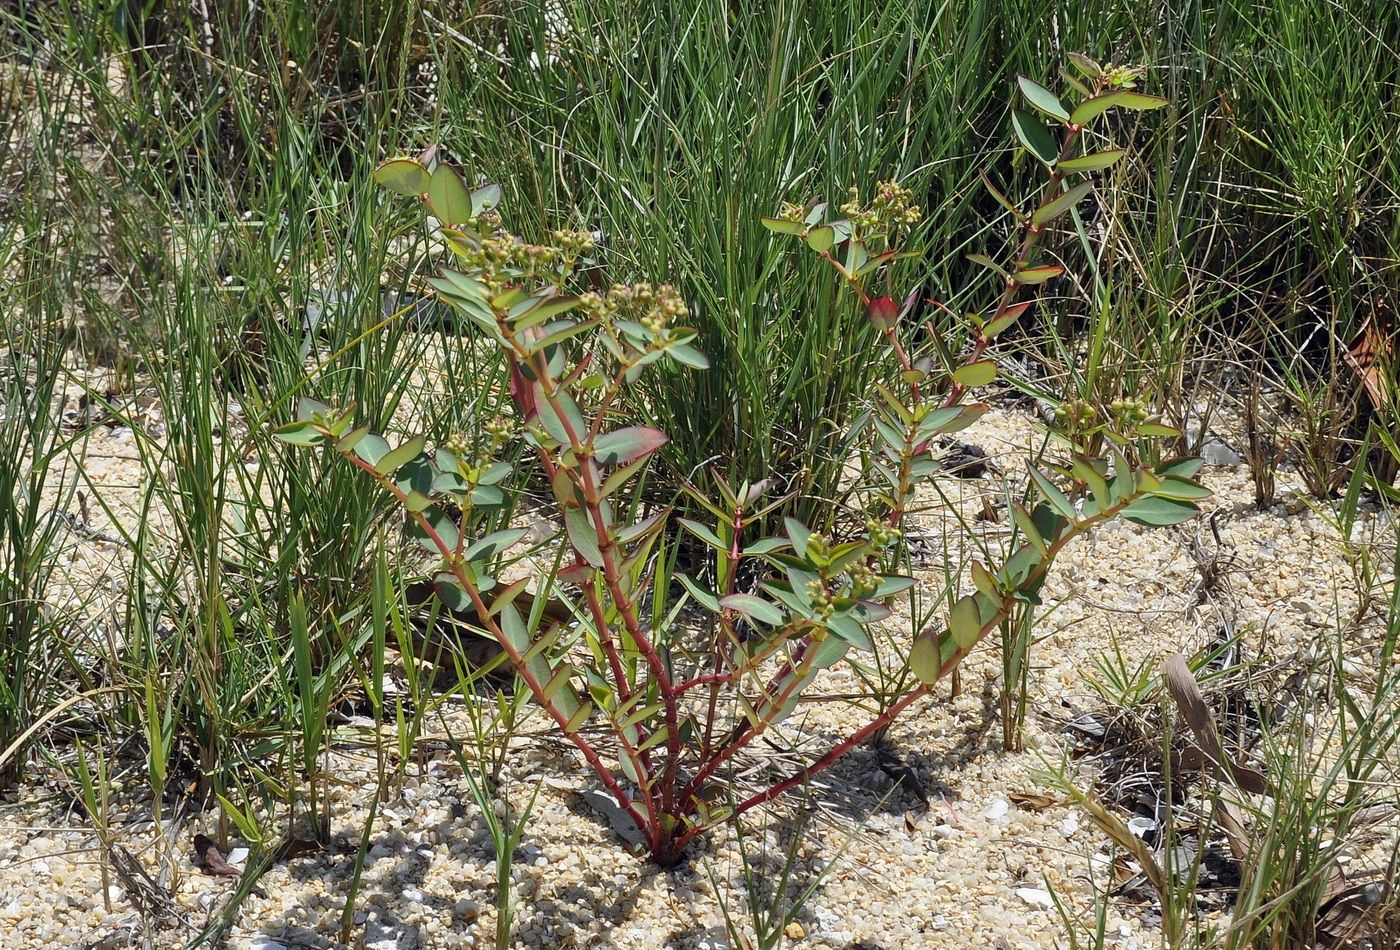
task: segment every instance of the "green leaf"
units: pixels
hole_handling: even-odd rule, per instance
[[[576,404],[566,391],[556,390],[555,397],[563,414],[563,420],[546,396],[542,387],[537,382],[534,386],[535,391],[535,401],[540,421],[550,436],[563,445],[572,445],[569,428],[575,437],[582,438],[586,433],[588,428],[584,423]],[[568,423],[568,428],[564,423],[565,419]]]
[[[1076,205],[1093,187],[1092,182],[1081,182],[1040,207],[1032,214],[1032,223],[1036,225],[1042,225],[1051,221]]]
[[[1157,466],[1156,471],[1158,475],[1163,477],[1170,476],[1187,479],[1193,478],[1203,467],[1203,460],[1195,457],[1182,457],[1166,461]]]
[[[507,603],[499,612],[501,630],[510,646],[523,656],[530,652],[531,645],[530,636],[520,612],[514,603]]]
[[[1028,268],[1017,271],[1013,276],[1020,283],[1026,285],[1036,285],[1058,276],[1063,273],[1064,267],[1060,265],[1046,265],[1037,267]]]
[[[1084,101],[1075,108],[1070,118],[1071,123],[1077,126],[1082,126],[1111,108],[1118,107],[1133,110],[1147,110],[1159,108],[1167,105],[1168,101],[1162,98],[1124,90],[1120,90],[1101,95]]]
[[[1137,482],[1135,471],[1122,454],[1115,448],[1112,452],[1114,474],[1111,492],[1114,497],[1115,503],[1121,502],[1135,495]]]
[[[993,339],[1012,325],[1032,306],[1033,301],[1027,301],[1010,306],[998,316],[987,322],[982,332],[987,339]]]
[[[411,511],[422,511],[432,502],[428,496],[433,493],[433,484],[436,473],[427,456],[420,453],[414,456],[393,471],[393,482],[397,488],[408,496],[406,503]],[[388,455],[379,464],[387,465]]]
[[[874,645],[865,629],[857,618],[849,614],[837,613],[827,618],[825,622],[826,629],[832,634],[851,645],[868,652],[874,652]]]
[[[956,656],[956,644],[946,632],[934,627],[928,627],[919,633],[914,640],[908,657],[910,668],[923,684],[930,685],[937,682],[944,663]]]
[[[378,464],[382,458],[390,452],[390,446],[384,438],[374,433],[368,433],[353,446],[353,453],[367,464],[378,469]]]
[[[970,594],[958,599],[950,612],[948,625],[954,641],[960,649],[967,650],[974,646],[982,633],[982,624],[976,598]]]
[[[582,702],[574,711],[570,716],[564,727],[565,734],[571,734],[577,732],[592,714],[595,708],[590,702]]]
[[[502,504],[504,500],[504,494],[498,487],[482,485],[473,490],[469,497],[473,504],[479,506],[493,506]]]
[[[1010,280],[1010,274],[995,261],[987,255],[979,253],[974,253],[966,255],[967,260],[992,270],[1006,280]]]
[[[771,537],[758,540],[750,544],[742,550],[741,555],[747,557],[762,555],[789,546],[789,540],[781,538]]]
[[[999,600],[1002,596],[1001,588],[995,578],[980,561],[972,561],[971,574],[974,584],[978,591],[990,598]]]
[[[451,227],[464,223],[472,217],[472,201],[471,194],[457,170],[442,162],[433,171],[426,190],[428,204],[433,214],[443,225]]]
[[[984,402],[980,402],[942,408],[934,411],[919,424],[919,441],[933,435],[954,433],[970,426],[989,410],[990,406]]]
[[[668,508],[664,508],[639,521],[620,528],[615,532],[618,543],[625,545],[629,545],[641,538],[654,534],[665,524],[665,520],[672,511]]]
[[[1004,605],[1004,598],[1001,594],[989,595],[977,590],[972,596],[976,602],[979,613],[979,620],[984,630],[993,624],[998,624],[1005,620],[1007,615]]]
[[[1032,546],[1043,556],[1048,556],[1048,548],[1030,513],[1018,502],[1014,502],[1011,507],[1013,521]]]
[[[543,336],[529,345],[533,351],[545,350],[590,330],[597,326],[597,321],[591,319],[577,322],[565,320],[553,323],[541,329]]]
[[[876,589],[870,596],[876,599],[882,599],[902,593],[912,588],[915,582],[913,577],[901,575],[883,575]]]
[[[710,528],[698,522],[684,518],[677,518],[680,524],[705,543],[721,553],[728,553],[729,547]]]
[[[1135,524],[1154,527],[1175,525],[1186,521],[1197,515],[1197,508],[1188,502],[1155,496],[1150,496],[1139,499],[1126,507],[1121,513],[1123,518]]]
[[[449,293],[454,293],[487,306],[491,303],[488,298],[488,287],[476,278],[468,274],[451,269],[444,269],[442,273],[447,285],[444,290]]]
[[[499,530],[486,535],[472,543],[463,553],[463,557],[469,561],[485,558],[492,557],[515,544],[528,533],[528,529],[521,528]]]
[[[1031,544],[1024,544],[1019,547],[1005,562],[998,574],[998,578],[1004,579],[1007,585],[1019,589],[1042,562],[1042,557]]]
[[[1017,108],[1012,115],[1013,128],[1022,145],[1036,158],[1048,166],[1054,166],[1058,151],[1051,135],[1042,123],[1035,116]]]
[[[482,212],[497,207],[502,199],[502,189],[500,185],[495,183],[488,183],[471,191],[470,198],[472,212],[470,216],[474,218]]]
[[[631,426],[600,435],[595,439],[593,446],[593,457],[601,464],[609,465],[630,463],[654,452],[669,441],[668,436],[658,429],[641,426]]]
[[[642,456],[612,472],[604,481],[600,489],[600,498],[606,498],[615,492],[642,469],[646,465],[647,456]]]
[[[1071,472],[1074,477],[1086,484],[1102,510],[1111,507],[1112,501],[1107,481],[1103,474],[1098,470],[1090,460],[1082,456],[1075,456],[1072,463]]]
[[[1018,220],[1025,220],[1025,215],[1010,200],[990,179],[985,172],[980,172],[980,177],[985,187],[997,202]]]
[[[771,626],[780,626],[784,618],[781,609],[772,603],[752,594],[736,593],[720,598],[718,602],[722,608],[735,611],[749,618]]]
[[[472,600],[455,575],[447,572],[441,572],[434,576],[433,584],[434,590],[442,604],[450,611],[461,614],[468,614],[475,608]]]
[[[590,566],[598,568],[604,566],[597,532],[586,513],[581,508],[571,507],[565,510],[565,525],[572,545]]]
[[[554,672],[541,691],[541,697],[545,702],[549,702],[560,692],[569,685],[571,679],[579,672],[568,664],[561,664]]]
[[[295,417],[297,421],[308,421],[319,417],[324,418],[330,414],[330,407],[324,403],[306,396],[301,396],[297,402],[297,411]]]
[[[518,330],[523,330],[540,324],[553,317],[578,307],[579,298],[575,296],[538,295],[529,297],[511,308],[508,315]],[[543,343],[537,342],[532,345],[534,349],[540,349]]]
[[[848,246],[846,258],[844,265],[850,273],[859,273],[865,270],[870,260],[870,255],[864,243],[859,240],[851,240]]]
[[[1151,493],[1157,496],[1177,500],[1195,500],[1209,497],[1214,493],[1207,488],[1191,480],[1169,475],[1162,478],[1162,485]]]
[[[674,575],[681,583],[695,600],[708,610],[715,613],[720,612],[720,606],[715,594],[702,587],[688,576],[682,573]]]
[[[848,262],[847,269],[852,271],[858,278],[873,272],[883,265],[898,260],[923,256],[923,252],[918,250],[908,251],[886,251],[876,255],[867,262],[854,267]],[[858,242],[851,242],[852,249],[858,246]]]
[[[764,227],[773,232],[785,234],[800,235],[807,229],[807,225],[799,221],[791,221],[775,217],[764,216],[760,220]]]
[[[1095,61],[1083,53],[1077,52],[1071,52],[1067,54],[1071,63],[1084,77],[1092,79],[1102,75],[1102,67]]]
[[[952,374],[953,380],[960,385],[967,387],[977,387],[987,385],[997,377],[997,364],[991,360],[981,360],[958,367]]]
[[[1032,518],[1035,525],[1042,538],[1046,539],[1047,543],[1053,543],[1061,537],[1068,521],[1062,516],[1048,503],[1041,503],[1036,506],[1032,513]]]
[[[315,423],[308,420],[288,423],[274,429],[272,434],[276,439],[289,444],[300,446],[317,446],[326,440],[326,436],[321,432]]]
[[[1123,149],[1111,149],[1059,161],[1057,167],[1061,172],[1089,172],[1101,170],[1110,167],[1122,158],[1127,152]]]
[[[455,551],[459,540],[458,524],[442,508],[433,508],[423,512],[423,517],[428,523],[431,530],[442,542],[449,552]],[[441,556],[442,552],[437,543],[416,519],[410,521],[410,537],[432,555]]]
[[[426,441],[425,435],[418,435],[394,449],[382,455],[376,462],[372,463],[379,473],[388,476],[410,461],[422,454]]]
[[[644,740],[637,747],[637,751],[640,752],[647,750],[665,741],[669,738],[669,730],[664,724],[655,730]]]
[[[1182,431],[1175,427],[1159,423],[1145,423],[1137,427],[1137,432],[1139,436],[1170,438],[1177,438],[1183,435]]]
[[[1149,111],[1164,107],[1169,104],[1167,99],[1160,97],[1129,91],[1115,93],[1119,98],[1115,106],[1136,111]]]
[[[836,234],[835,229],[829,225],[809,229],[806,235],[806,242],[812,250],[822,253],[829,251],[835,242]]]
[[[412,197],[420,197],[427,191],[429,180],[427,169],[416,158],[394,158],[381,163],[373,173],[374,180],[386,188],[399,194]]]
[[[1033,465],[1028,465],[1030,476],[1046,500],[1067,519],[1074,521],[1077,515],[1074,505],[1052,481]]]
[[[1068,121],[1069,113],[1057,97],[1048,89],[1036,82],[1024,76],[1018,76],[1017,80],[1021,90],[1030,104],[1040,111],[1060,121]]]
[[[684,343],[674,343],[667,346],[665,351],[671,358],[684,365],[697,369],[707,369],[711,366],[708,358],[702,353],[689,345]]]
[[[348,453],[353,450],[354,446],[369,433],[368,426],[362,426],[353,430],[338,440],[335,447],[337,451],[343,454]]]
[[[805,558],[811,533],[809,529],[803,523],[792,517],[785,517],[784,522],[788,535],[792,543],[794,551],[798,557]]]
[[[1076,75],[1064,67],[1060,67],[1057,71],[1059,75],[1069,86],[1080,94],[1084,98],[1089,98],[1093,94],[1089,87]]]

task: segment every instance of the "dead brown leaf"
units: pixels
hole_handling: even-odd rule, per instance
[[[1021,807],[1034,811],[1042,811],[1061,803],[1064,800],[1048,795],[1031,792],[1011,792],[1008,796],[1009,800]]]
[[[219,876],[240,877],[242,872],[237,868],[228,863],[210,838],[202,834],[195,834],[193,844],[198,861],[213,875]]]

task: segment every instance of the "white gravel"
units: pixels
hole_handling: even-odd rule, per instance
[[[950,700],[946,689],[911,710],[889,735],[896,749],[947,802],[921,814],[904,791],[893,792],[864,749],[822,777],[793,886],[800,888],[831,861],[836,864],[788,933],[790,946],[842,948],[1047,948],[1065,940],[1050,892],[1080,914],[1092,905],[1089,871],[1106,847],[1102,834],[1066,804],[1038,805],[1055,794],[1035,779],[1044,759],[1058,761],[1062,723],[1094,704],[1082,677],[1111,645],[1153,662],[1175,650],[1189,653],[1208,642],[1220,619],[1218,605],[1196,605],[1197,569],[1184,544],[1192,536],[1212,544],[1204,521],[1154,533],[1125,524],[1109,525],[1069,548],[1046,590],[1047,612],[1034,647],[1026,753],[1003,754],[996,710],[1000,661],[993,643],[982,647],[962,671],[962,695]],[[544,785],[514,868],[518,944],[530,947],[702,948],[728,946],[708,866],[720,880],[725,903],[742,915],[740,863],[733,833],[715,832],[684,868],[664,872],[631,855],[576,793],[593,785],[574,754],[552,739],[519,739],[505,783],[518,804],[541,779]],[[217,833],[209,818],[187,816],[175,840],[179,872],[160,884],[186,919],[161,928],[114,874],[105,899],[97,838],[43,771],[0,806],[0,944],[2,948],[180,946],[230,898],[237,881],[210,875],[192,863],[190,836]],[[356,904],[352,945],[378,949],[492,946],[494,936],[494,864],[488,836],[440,734],[425,737],[423,758],[379,811]],[[1281,651],[1302,648],[1357,608],[1353,574],[1326,519],[1298,504],[1257,514],[1244,467],[1214,467],[1204,473],[1228,561],[1231,610]],[[302,857],[273,866],[237,914],[230,947],[336,947],[354,852]],[[333,835],[358,841],[375,787],[374,762],[344,735],[331,762]],[[993,453],[1014,479],[1033,429],[1024,417],[995,410],[963,437]],[[147,802],[117,793],[111,835],[156,878],[161,871]],[[858,714],[833,703],[810,703],[782,727],[781,739],[797,744],[826,742],[858,722]],[[107,483],[128,486],[134,475],[117,433],[102,430],[89,448]],[[115,584],[114,553],[98,542],[73,552],[74,597],[83,595],[81,578]],[[793,797],[753,821],[749,844],[764,840],[777,861],[799,803]],[[1109,919],[1113,947],[1156,947],[1160,938],[1124,906]],[[966,545],[954,519],[927,514],[919,526],[957,561]],[[978,492],[1000,492],[998,483],[940,482],[969,516],[979,510]],[[1379,647],[1379,627],[1362,624],[1354,647],[1359,658]],[[835,694],[855,680],[839,667],[825,685]],[[942,571],[930,569],[920,578],[934,595],[942,586]],[[464,714],[449,710],[446,729],[465,736]],[[1357,530],[1394,537],[1368,514]],[[1294,487],[1280,477],[1281,497]],[[533,719],[525,732],[546,731]]]

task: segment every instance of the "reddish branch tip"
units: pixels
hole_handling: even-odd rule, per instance
[[[872,324],[881,331],[887,331],[893,328],[897,322],[899,314],[898,305],[887,295],[882,295],[869,301],[867,308],[867,315]]]

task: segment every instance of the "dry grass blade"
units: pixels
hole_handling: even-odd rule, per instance
[[[1198,745],[1218,776],[1244,789],[1246,784],[1263,794],[1267,789],[1267,781],[1259,772],[1244,768],[1232,768],[1224,755],[1212,713],[1184,657],[1175,652],[1164,661],[1163,674],[1168,690],[1196,738]],[[1245,860],[1249,852],[1248,834],[1243,824],[1238,802],[1223,789],[1216,818],[1229,843],[1231,851],[1237,861]]]
[[[1137,861],[1161,900],[1168,901],[1170,894],[1170,882],[1157,861],[1150,846],[1130,830],[1127,824],[1092,797],[1072,783],[1065,783],[1064,788],[1078,804],[1086,810],[1096,825],[1118,846],[1124,849]]]
[[[1164,679],[1178,709],[1186,720],[1202,752],[1222,777],[1230,781],[1241,790],[1249,793],[1269,795],[1273,793],[1266,777],[1256,769],[1232,762],[1225,754],[1219,738],[1214,717],[1184,657],[1177,652],[1168,657],[1163,664]]]

